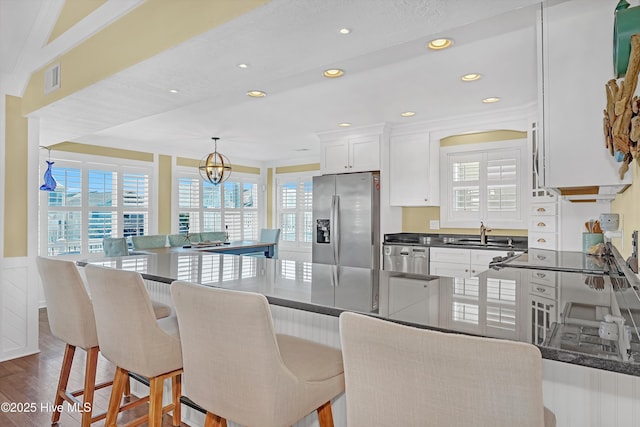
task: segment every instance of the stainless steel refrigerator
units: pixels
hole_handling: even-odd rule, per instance
[[[379,269],[380,247],[379,225],[380,221],[380,188],[379,173],[359,173],[317,176],[313,178],[313,220],[314,232],[312,248],[312,261],[318,263],[374,269]]]

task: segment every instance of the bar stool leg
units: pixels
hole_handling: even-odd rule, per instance
[[[148,423],[149,427],[161,427],[162,423],[162,402],[164,378],[163,376],[149,378],[150,383],[149,402],[149,418]]]
[[[69,378],[71,368],[76,347],[69,344],[66,344],[65,350],[58,385],[54,402],[54,411],[51,420],[52,424],[56,423],[60,420],[61,413],[60,409],[64,399],[61,397],[65,394]]]
[[[206,414],[204,427],[227,427],[227,424],[226,419],[220,417],[210,412],[207,412]]]
[[[174,406],[173,413],[173,426],[180,427],[181,419],[181,404],[180,399],[182,391],[181,386],[181,373],[172,377],[172,398]]]
[[[324,404],[317,409],[318,418],[320,427],[333,427],[334,425],[332,415],[332,411],[331,402],[329,401]]]
[[[129,380],[129,376],[127,371],[119,367],[117,367],[115,372],[111,395],[110,398],[107,413],[105,424],[106,427],[115,427],[118,414],[119,414],[121,401],[126,384]]]
[[[95,389],[95,381],[97,365],[98,361],[99,349],[98,347],[93,347],[86,350],[85,380],[84,383],[82,416],[81,423],[82,427],[89,427],[92,421],[93,401]],[[88,409],[86,406],[87,402],[89,404]]]

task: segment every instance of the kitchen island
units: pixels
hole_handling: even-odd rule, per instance
[[[183,252],[88,260],[93,264],[140,272],[147,281],[148,289],[154,298],[170,304],[169,284],[174,280],[184,280],[211,286],[263,293],[272,305],[276,328],[280,332],[301,336],[339,347],[337,316],[346,309],[420,327],[455,333],[464,333],[533,343],[539,347],[544,357],[545,404],[555,412],[559,421],[568,416],[571,421],[557,425],[590,425],[584,420],[611,419],[590,408],[585,415],[584,403],[578,404],[576,394],[569,393],[578,381],[587,402],[602,398],[602,388],[614,382],[617,390],[623,385],[623,400],[634,400],[640,391],[640,356],[637,335],[632,335],[630,357],[624,361],[615,340],[604,340],[596,336],[592,326],[583,330],[582,336],[570,336],[574,332],[557,329],[566,322],[596,322],[607,313],[615,313],[615,304],[620,309],[628,308],[635,322],[639,324],[635,314],[640,312],[640,302],[631,298],[633,289],[612,285],[611,281],[595,284],[588,280],[589,274],[555,272],[554,286],[531,286],[530,275],[552,273],[521,269],[487,270],[475,277],[463,278],[425,276],[276,259],[269,259],[184,251]],[[336,415],[341,412],[341,397],[336,404]],[[575,411],[579,405],[582,412],[579,417]]]

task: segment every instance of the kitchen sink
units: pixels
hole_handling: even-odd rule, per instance
[[[478,239],[468,238],[463,238],[461,239],[457,239],[453,241],[446,242],[447,245],[468,246],[488,247],[507,248],[511,248],[514,246],[507,240],[501,241],[493,240],[489,240],[484,244],[481,243],[479,237]]]

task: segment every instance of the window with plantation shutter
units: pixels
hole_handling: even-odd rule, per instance
[[[287,246],[310,247],[312,240],[312,217],[313,189],[312,174],[283,174],[277,177],[277,210],[278,226],[281,230],[281,238],[282,244]]]
[[[441,175],[442,179],[441,204],[441,225],[445,227],[479,227],[482,220],[489,228],[527,228],[525,215],[527,199],[527,172],[523,170],[526,164],[526,139],[493,143],[470,145],[449,146],[441,148]]]
[[[41,253],[51,256],[70,254],[85,254],[102,252],[102,241],[106,237],[126,236],[148,234],[149,226],[149,199],[150,195],[149,182],[151,167],[141,167],[125,164],[95,163],[88,161],[74,161],[57,159],[51,172],[57,183],[56,191],[46,193],[41,196],[46,202],[41,204],[46,211],[45,220],[41,229],[46,231],[41,237]]]
[[[224,231],[229,232],[229,240],[257,240],[259,232],[258,203],[258,175],[234,173],[229,181],[216,185],[204,181],[196,174],[178,170],[178,229],[180,233],[193,232]]]

